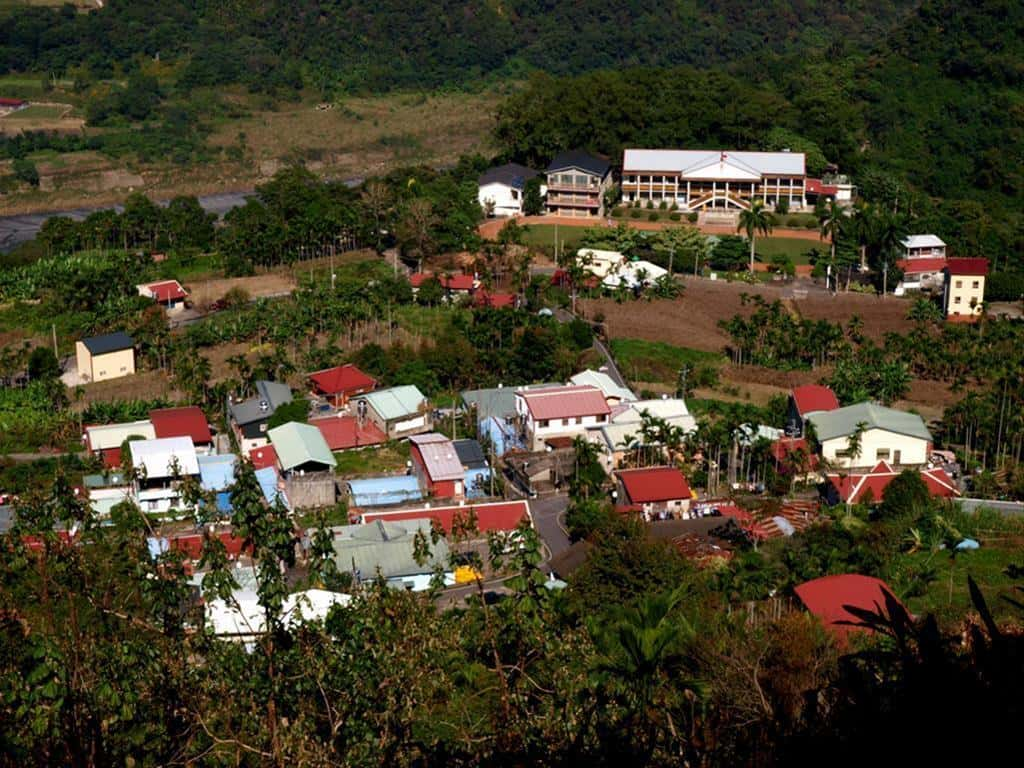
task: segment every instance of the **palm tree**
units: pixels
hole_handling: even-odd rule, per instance
[[[850,467],[856,466],[854,462],[861,456],[863,436],[869,425],[867,422],[861,421],[856,424],[853,432],[851,432],[847,439],[847,453],[850,460]]]
[[[867,268],[867,253],[869,245],[875,240],[878,220],[872,207],[862,201],[858,201],[853,208],[850,222],[853,236],[857,241],[860,254],[860,271],[864,272]]]
[[[837,240],[840,235],[847,220],[845,213],[842,208],[833,199],[827,207],[819,219],[820,223],[820,235],[823,237],[829,237],[831,246],[830,251],[832,264],[835,265]]]
[[[738,220],[737,231],[745,231],[750,243],[750,262],[749,271],[753,274],[754,268],[756,233],[760,232],[766,237],[771,233],[774,222],[772,214],[766,210],[762,200],[753,200],[750,209],[741,211]]]

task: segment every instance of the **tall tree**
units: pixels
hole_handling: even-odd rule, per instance
[[[767,237],[771,233],[774,222],[774,218],[764,205],[763,201],[755,199],[751,204],[750,208],[740,212],[738,222],[737,231],[744,231],[750,243],[749,271],[753,274],[756,248],[756,237],[759,232]]]

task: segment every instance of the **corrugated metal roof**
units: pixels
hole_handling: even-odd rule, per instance
[[[415,385],[404,385],[375,391],[360,397],[384,420],[388,421],[405,417],[418,413],[426,398]]]
[[[154,426],[149,420],[141,420],[132,422],[86,427],[86,435],[91,450],[96,451],[107,450],[120,447],[127,438],[137,436],[151,440],[157,437]]]
[[[401,475],[375,478],[355,479],[347,481],[351,497],[351,505],[355,507],[362,507],[383,506],[422,499],[422,492],[417,478],[412,475]]]
[[[616,398],[623,401],[636,401],[636,395],[628,388],[617,384],[607,373],[588,369],[573,375],[570,379],[570,383],[576,385],[586,385],[595,386],[603,392],[606,398]]]
[[[946,243],[940,238],[933,234],[923,234],[921,235],[911,235],[900,242],[904,248],[946,247]]]
[[[827,386],[810,384],[796,387],[792,390],[791,394],[799,414],[803,416],[816,411],[830,411],[839,408],[839,403],[833,391]]]
[[[464,404],[468,407],[476,407],[478,421],[483,421],[492,417],[503,418],[513,416],[515,412],[515,397],[517,391],[559,388],[565,385],[559,383],[542,383],[516,387],[501,387],[462,391],[461,396]]]
[[[524,189],[526,181],[537,176],[538,172],[520,164],[510,163],[491,168],[484,172],[478,179],[478,186],[483,186],[494,183],[502,184],[520,190]]]
[[[269,418],[279,406],[292,401],[292,391],[286,384],[270,381],[262,380],[256,382],[255,386],[257,394],[253,397],[230,405],[231,416],[237,424],[243,425]],[[265,401],[266,409],[260,407]]]
[[[268,430],[267,435],[275,449],[280,466],[287,471],[304,464],[312,462],[332,467],[336,466],[336,461],[321,431],[315,426],[294,422],[290,422]]]
[[[621,482],[630,503],[639,504],[687,499],[691,499],[691,489],[679,468],[666,466],[618,471],[616,475]]]
[[[113,333],[87,338],[82,340],[83,345],[87,348],[91,355],[100,355],[132,348],[133,346],[133,340],[125,332],[119,331]]]
[[[409,438],[410,443],[415,446],[421,456],[424,467],[431,481],[458,480],[463,479],[464,470],[452,441],[445,436],[437,433],[430,433],[422,435],[417,435]]]
[[[372,389],[376,384],[376,380],[365,373],[354,364],[346,364],[315,372],[310,374],[309,378],[321,392],[330,395],[366,389]]]
[[[157,437],[166,437],[187,436],[191,438],[194,444],[205,444],[213,442],[207,417],[197,405],[177,408],[155,409],[150,412],[150,418]]]
[[[419,507],[412,509],[372,511],[362,514],[362,522],[367,523],[377,520],[388,521],[416,520],[425,518],[430,520],[442,528],[447,536],[451,533],[454,522],[457,518],[465,522],[472,516],[476,518],[476,530],[483,535],[492,531],[512,532],[524,520],[531,520],[527,502],[523,501],[489,503],[460,505],[441,507]]]
[[[279,477],[276,467],[269,466],[261,469],[257,469],[254,474],[267,503],[272,505],[279,497],[285,507],[291,508],[285,492],[278,487]]]
[[[447,568],[449,549],[444,538],[431,542],[431,520],[422,518],[393,523],[386,523],[379,520],[365,525],[345,526],[332,529],[336,534],[334,546],[338,569],[342,572],[358,571],[362,580],[373,579],[378,573],[386,579],[432,573],[436,566]],[[421,565],[416,558],[416,533],[425,534],[430,552]]]
[[[602,391],[593,386],[570,386],[554,389],[518,392],[517,396],[523,399],[533,418],[537,420],[563,419],[606,414],[611,413]]]
[[[831,411],[813,413],[807,418],[814,426],[818,440],[823,441],[851,435],[858,429],[857,425],[863,422],[868,429],[880,429],[921,439],[931,441],[932,437],[923,420],[919,415],[890,408],[869,402],[864,402]]]
[[[220,455],[203,455],[197,456],[201,487],[205,491],[223,491],[230,487],[235,481],[235,470],[237,457],[232,454],[222,454]]]
[[[133,466],[137,469],[144,468],[148,479],[173,477],[175,471],[173,465],[176,459],[178,475],[195,475],[199,473],[198,461],[192,440],[187,437],[172,437],[149,440],[133,441],[129,443]]]
[[[805,174],[805,154],[798,152],[756,152],[724,150],[626,149],[624,153],[623,172],[648,171],[652,172],[673,173],[694,172],[711,164],[721,164],[734,167],[746,173],[801,176]]]
[[[550,173],[571,168],[576,168],[601,177],[608,173],[611,167],[607,160],[602,159],[582,150],[577,149],[563,152],[556,156],[547,167],[546,172]]]

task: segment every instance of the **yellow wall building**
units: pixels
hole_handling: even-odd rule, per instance
[[[84,339],[76,342],[76,359],[79,376],[84,382],[94,382],[117,378],[134,374],[135,370],[134,344],[131,338],[122,331]]]
[[[947,260],[945,272],[944,305],[947,318],[964,321],[972,320],[981,314],[984,297],[985,281],[988,269],[988,260],[983,258],[953,258]]]

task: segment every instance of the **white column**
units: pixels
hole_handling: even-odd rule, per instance
[[[691,193],[691,184],[690,180],[687,180],[686,185],[686,195],[687,201],[686,205],[689,210],[691,207],[691,199],[692,201]]]

